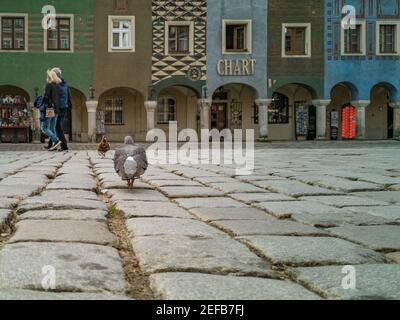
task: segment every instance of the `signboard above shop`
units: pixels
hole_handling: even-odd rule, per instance
[[[218,75],[223,76],[250,76],[255,74],[255,69],[257,61],[256,59],[238,59],[234,60],[230,59],[222,59],[217,62],[217,71]]]

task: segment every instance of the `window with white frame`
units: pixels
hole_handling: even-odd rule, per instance
[[[122,125],[124,124],[123,119],[123,98],[121,97],[109,97],[105,99],[105,105],[104,109],[105,113],[105,124],[108,125]]]
[[[186,21],[172,22],[174,21],[169,21],[165,23],[165,54],[175,55],[179,55],[194,54],[194,22]]]
[[[222,36],[223,54],[248,54],[252,53],[252,20],[223,20]]]
[[[366,35],[365,28],[365,21],[360,21],[358,20],[356,25],[352,28],[341,28],[341,55],[366,55],[366,43],[365,39]]]
[[[131,16],[109,16],[109,51],[112,52],[114,51],[117,52],[135,51],[135,17]]]
[[[311,57],[311,23],[283,23],[282,26],[282,57],[288,57],[286,58],[295,57]]]
[[[27,19],[28,19],[27,15],[11,14],[6,15],[0,15],[0,51],[27,51],[27,26],[28,28]]]
[[[376,51],[377,55],[400,55],[400,46],[399,48],[400,42],[400,22],[396,21],[377,21],[376,26],[376,40],[377,38],[376,47]]]
[[[176,101],[174,98],[170,97],[163,97],[159,99],[158,98],[157,113],[157,123],[160,124],[167,124],[171,121],[176,121]]]

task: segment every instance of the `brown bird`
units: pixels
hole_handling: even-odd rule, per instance
[[[100,156],[103,158],[105,157],[107,152],[110,150],[110,146],[107,140],[106,136],[103,136],[101,141],[98,145],[97,150]]]

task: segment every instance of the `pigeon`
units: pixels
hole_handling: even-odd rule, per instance
[[[132,137],[128,136],[125,139],[123,147],[116,150],[114,158],[114,166],[115,170],[122,180],[127,181],[129,190],[133,188],[134,181],[144,174],[148,166],[148,162],[145,149],[134,144]]]
[[[97,150],[100,156],[103,158],[105,157],[107,152],[110,150],[110,146],[108,142],[107,143],[107,138],[104,136],[103,136],[101,141],[98,145]]]

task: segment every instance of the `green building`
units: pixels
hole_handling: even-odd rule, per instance
[[[84,142],[87,138],[87,117],[86,104],[93,78],[94,19],[93,15],[94,0],[88,0],[73,1],[67,0],[1,0],[0,11],[0,97],[14,96],[22,96],[29,102],[33,101],[36,95],[42,94],[46,79],[46,70],[55,67],[60,67],[72,90],[74,106],[65,125],[71,140]],[[46,13],[52,13],[52,8],[49,6],[53,6],[56,14],[56,27],[51,30],[45,30],[42,25]]]

